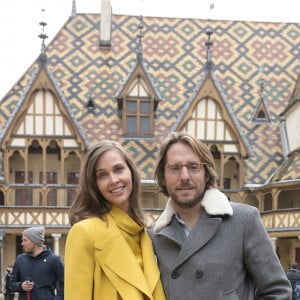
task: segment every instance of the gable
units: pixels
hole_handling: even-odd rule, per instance
[[[63,103],[63,99],[61,99],[56,87],[54,85],[46,69],[42,67],[35,74],[30,85],[19,101],[19,104],[15,108],[8,122],[9,126],[2,133],[1,143],[6,147],[19,148],[25,148],[26,146],[33,137],[39,138],[60,139],[60,143],[63,148],[81,149],[84,145],[84,141],[79,139],[81,133],[76,130],[76,126]]]

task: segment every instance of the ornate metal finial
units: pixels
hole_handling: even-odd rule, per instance
[[[44,64],[47,60],[47,58],[45,52],[46,47],[45,44],[45,39],[49,37],[45,34],[45,27],[47,24],[46,22],[42,21],[38,24],[42,26],[42,32],[38,37],[42,39],[41,52],[39,58],[39,62],[40,64]],[[45,11],[44,9],[41,10],[43,14],[43,16]],[[43,18],[44,20],[44,17]]]
[[[42,32],[38,37],[42,39],[42,43],[41,52],[44,53],[45,51],[45,39],[49,38],[48,37],[45,33],[45,27],[47,24],[46,22],[42,21],[38,24],[42,26]],[[40,10],[43,12],[43,16],[45,11],[44,9]]]
[[[144,27],[143,24],[143,20],[142,16],[139,17],[140,23],[138,27],[139,31],[138,36],[138,40],[137,53],[137,57],[138,61],[141,61],[143,59],[142,48],[142,41],[143,35],[142,31]]]
[[[205,44],[207,48],[207,57],[206,66],[208,70],[212,69],[213,65],[212,61],[211,48],[213,44],[213,42],[211,40],[211,36],[213,33],[211,29],[209,27],[206,33],[208,37],[208,39],[205,43]]]

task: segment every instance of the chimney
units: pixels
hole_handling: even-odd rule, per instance
[[[100,47],[110,47],[111,45],[111,38],[112,18],[112,14],[111,1],[109,0],[101,0],[101,9],[100,28]]]

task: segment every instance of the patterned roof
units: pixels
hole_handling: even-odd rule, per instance
[[[293,151],[287,158],[284,162],[276,171],[271,177],[268,183],[293,181],[299,179],[300,169],[300,157],[299,153],[300,151]]]
[[[107,138],[119,141],[129,149],[139,168],[143,179],[152,179],[155,161],[161,140],[172,128],[190,98],[202,79],[202,71],[206,61],[206,32],[209,26],[213,30],[212,41],[212,60],[214,64],[214,75],[222,89],[226,98],[226,105],[230,107],[245,142],[251,149],[251,155],[246,161],[246,184],[263,184],[284,161],[279,130],[279,117],[289,103],[299,72],[300,32],[300,23],[277,23],[237,21],[209,20],[193,19],[150,17],[143,17],[143,61],[161,97],[156,113],[155,124],[155,133],[153,138],[127,138],[122,136],[121,122],[119,118],[116,94],[137,62],[136,53],[140,20],[137,16],[112,15],[112,39],[111,48],[99,48],[100,14],[79,14],[70,17],[47,47],[48,66],[81,129],[89,144],[93,144],[99,140]],[[0,112],[0,130],[3,130],[7,121],[17,105],[38,65],[35,61],[2,100]],[[272,121],[260,123],[253,121],[254,111],[260,99],[260,79],[264,76],[264,101]],[[91,112],[86,107],[91,90],[96,109]],[[259,71],[263,67],[263,74]]]

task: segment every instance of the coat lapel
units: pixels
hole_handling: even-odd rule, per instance
[[[146,295],[151,299],[152,297],[150,292],[142,270],[135,257],[113,220],[109,215],[108,218],[108,227],[107,234],[103,240],[103,236],[99,236],[95,243],[95,255],[98,262],[106,275],[107,276],[123,299],[136,299],[138,293],[137,289]]]
[[[196,252],[207,244],[213,237],[216,233],[223,219],[218,217],[211,218],[204,212],[201,216],[199,220],[191,231],[189,235],[185,240],[180,251],[178,259],[177,266],[181,265],[185,261]]]
[[[160,278],[160,274],[155,256],[151,240],[146,231],[144,231],[141,241],[142,250],[144,266],[144,272],[147,283],[151,293],[153,295],[155,289],[159,283]]]

